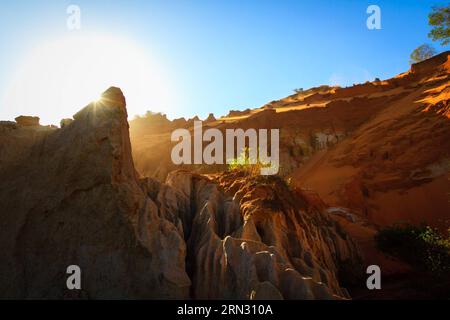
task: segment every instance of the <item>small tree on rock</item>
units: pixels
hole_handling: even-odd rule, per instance
[[[436,55],[436,50],[431,46],[427,44],[425,44],[420,46],[413,51],[410,56],[410,64],[412,64],[420,62],[428,59]]]

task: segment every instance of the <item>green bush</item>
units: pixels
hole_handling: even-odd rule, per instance
[[[442,276],[449,277],[450,267],[450,228],[446,238],[436,230],[428,226],[417,226],[405,224],[403,225],[396,225],[383,229],[375,237],[378,248],[383,251],[399,258],[409,263],[413,266],[423,270],[432,272],[435,276]]]
[[[271,163],[266,163],[260,160],[259,158],[255,159],[250,156],[250,148],[246,147],[237,158],[227,160],[229,170],[234,171],[234,170],[247,172],[248,174],[258,176],[256,175],[260,175],[261,168],[269,168]],[[259,150],[257,150],[258,155]]]

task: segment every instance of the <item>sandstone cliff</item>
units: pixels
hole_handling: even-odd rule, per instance
[[[188,296],[190,282],[184,271],[184,259],[185,245],[175,226],[164,219],[152,214],[152,205],[139,185],[131,154],[124,97],[118,89],[111,88],[103,96],[102,102],[90,104],[74,116],[74,121],[62,129],[56,130],[24,128],[20,127],[3,129],[2,139],[0,181],[1,228],[0,239],[0,293],[3,298],[62,298],[68,294],[65,283],[67,266],[74,264],[80,266],[83,274],[81,298],[184,298]],[[152,224],[148,225],[145,219],[151,219]],[[158,239],[152,242],[145,238]]]
[[[368,82],[345,88],[324,86],[302,91],[280,100],[271,102],[261,108],[240,112],[234,111],[214,122],[208,122],[206,127],[213,127],[223,131],[229,128],[280,129],[280,154],[281,174],[292,178],[292,183],[300,187],[315,190],[329,206],[347,208],[378,225],[388,225],[401,221],[416,223],[425,222],[445,230],[450,226],[450,204],[448,200],[450,160],[450,113],[449,109],[450,89],[450,75],[449,52],[445,52],[428,60],[411,66],[409,71],[387,80]],[[170,125],[164,130],[152,131],[154,126],[130,121],[131,139],[136,167],[140,173],[162,180],[175,168],[170,159],[170,133],[172,129]],[[223,171],[226,166],[185,166],[189,171],[210,173]]]
[[[65,121],[61,129],[50,127],[24,126],[19,123],[0,123],[0,205],[1,209],[0,258],[0,298],[151,298],[160,299],[167,298],[320,299],[349,298],[340,281],[344,274],[361,272],[359,253],[352,240],[319,206],[314,205],[300,192],[291,189],[279,178],[253,178],[237,172],[211,176],[203,176],[183,171],[170,173],[165,183],[149,178],[143,178],[135,170],[129,136],[125,98],[119,89],[111,88],[104,93],[101,101],[87,106],[75,115],[73,121]],[[66,267],[77,264],[82,269],[82,290],[73,292],[66,289]]]

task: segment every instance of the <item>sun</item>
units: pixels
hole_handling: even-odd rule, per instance
[[[41,123],[48,124],[59,124],[60,119],[70,117],[80,109],[92,101],[98,101],[100,94],[111,86],[120,87],[126,96],[129,116],[143,114],[146,110],[159,111],[165,111],[173,105],[171,93],[174,89],[169,86],[167,74],[158,62],[147,52],[131,41],[123,38],[105,35],[70,35],[61,39],[47,42],[37,47],[21,65],[5,94],[2,104],[9,119],[21,115],[35,115],[41,117]]]

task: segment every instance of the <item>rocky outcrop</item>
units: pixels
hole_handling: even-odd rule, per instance
[[[73,119],[67,118],[66,119],[62,119],[60,122],[60,127],[62,128],[69,125],[73,122]]]
[[[215,122],[216,120],[216,119],[213,113],[210,113],[206,119],[203,121],[207,123],[211,122]]]
[[[228,117],[238,117],[240,116],[249,114],[251,111],[251,110],[247,108],[247,109],[240,111],[242,110],[230,110],[227,116]]]
[[[18,125],[23,126],[37,126],[41,125],[39,123],[40,119],[39,117],[25,116],[20,116],[14,119],[16,121]]]
[[[101,101],[88,105],[74,116],[72,122],[60,129],[48,128],[29,128],[0,124],[2,144],[0,156],[0,198],[2,231],[0,235],[0,298],[88,298],[94,299],[115,298],[163,298],[296,299],[323,299],[350,298],[338,280],[343,272],[358,272],[359,254],[351,239],[318,207],[277,178],[255,178],[239,172],[207,177],[183,171],[170,173],[165,184],[150,178],[142,178],[136,172],[131,154],[125,98],[119,89],[111,88],[103,94]],[[82,269],[82,291],[66,290],[66,268],[76,264]]]
[[[192,282],[191,297],[197,299],[324,299],[349,298],[347,291],[340,286],[338,278],[340,273],[357,274],[361,270],[358,250],[351,239],[342,232],[337,224],[314,205],[309,206],[307,198],[292,190],[279,178],[252,177],[242,172],[233,172],[207,177],[184,171],[176,171],[169,174],[165,185],[150,179],[145,180],[149,196],[155,199],[160,214],[177,226],[187,245],[186,270]]]
[[[3,148],[17,150],[1,154],[0,185],[1,224],[0,243],[0,297],[5,298],[62,298],[73,295],[66,287],[66,268],[70,265],[79,265],[82,271],[82,291],[75,295],[80,298],[187,298],[190,282],[185,272],[184,259],[186,247],[175,226],[157,215],[154,204],[140,186],[131,156],[125,99],[119,89],[113,88],[104,93],[102,101],[89,105],[75,115],[73,123],[62,129],[35,133],[23,133],[20,128],[8,131]],[[14,139],[26,135],[29,139]]]

